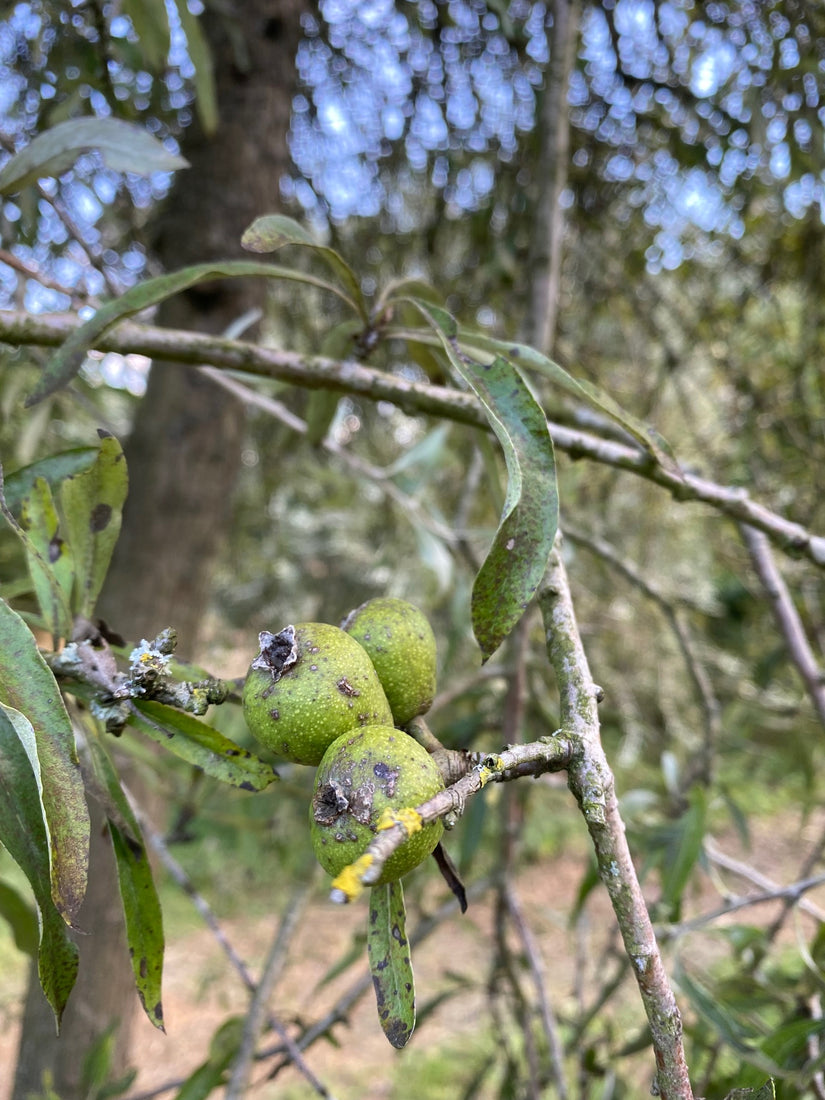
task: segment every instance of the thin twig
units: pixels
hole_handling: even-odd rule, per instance
[[[199,365],[203,363],[248,374],[276,379],[310,389],[324,389],[392,402],[410,414],[426,414],[487,429],[489,425],[479,402],[472,394],[447,387],[415,382],[356,363],[262,347],[211,335],[125,322],[115,326],[94,342],[97,350],[138,353],[185,365]],[[644,450],[555,423],[548,424],[555,446],[575,458],[585,458],[644,477],[669,491],[680,502],[702,502],[729,517],[763,531],[778,546],[825,569],[825,539],[752,500],[743,488],[724,486],[688,472],[660,466]],[[82,322],[73,315],[29,315],[23,311],[0,311],[0,341],[29,345],[56,346],[63,342]]]
[[[467,800],[491,782],[507,781],[526,775],[538,776],[548,771],[565,770],[571,759],[571,744],[564,736],[557,734],[528,744],[512,746],[497,754],[487,754],[463,777],[420,805],[395,815],[395,823],[382,826],[361,856],[334,879],[330,897],[332,901],[342,904],[353,901],[365,887],[373,884],[379,877],[387,859],[417,829],[447,815],[462,816]]]
[[[287,957],[289,947],[312,890],[312,877],[295,890],[282,917],[268,953],[244,1023],[241,1041],[230,1071],[230,1075],[225,1094],[226,1100],[242,1100],[246,1092],[255,1056],[255,1049],[259,1035],[268,1014],[268,1004]],[[333,1094],[312,1074],[308,1079],[316,1094],[334,1100]]]
[[[76,305],[98,305],[97,301],[89,298],[87,291],[65,286],[43,273],[37,266],[27,263],[9,250],[0,248],[0,262],[28,278],[35,281],[45,288],[67,296]]]
[[[560,712],[564,732],[572,739],[577,749],[568,767],[568,783],[578,802],[593,842],[600,873],[612,903],[627,954],[631,961],[649,1023],[657,1070],[656,1087],[664,1100],[694,1100],[683,1049],[681,1017],[668,978],[629,849],[617,799],[614,778],[601,743],[597,706],[598,690],[592,678],[575,617],[568,580],[557,539],[538,597],[544,620],[548,657],[555,671],[560,697]]]
[[[755,570],[762,584],[770,604],[777,625],[787,644],[789,656],[799,672],[820,722],[825,728],[825,674],[818,664],[807,638],[802,622],[786,584],[775,562],[768,540],[763,532],[745,524],[740,524],[740,530]]]
[[[216,916],[206,900],[195,887],[188,875],[169,850],[162,837],[154,829],[131,798],[133,809],[139,818],[142,829],[147,840],[172,878],[191,900],[247,989],[254,994],[257,986],[248,969],[226,936]],[[316,1091],[323,1088],[302,1057],[298,1047],[281,1021],[270,1013],[268,1019],[269,1026],[279,1035],[291,1061]],[[329,1095],[324,1090],[321,1095]]]
[[[532,1007],[525,996],[514,956],[507,942],[508,913],[504,885],[507,876],[500,875],[494,908],[493,936],[496,950],[492,955],[488,988],[489,1004],[498,1035],[503,1037],[512,1034],[520,1035],[524,1045],[523,1053],[527,1066],[528,1078],[523,1087],[529,1100],[540,1100],[541,1089],[537,1049],[532,1024]],[[501,988],[501,976],[510,992],[516,1027],[508,1026],[499,1014],[499,1002],[506,1004]],[[513,1053],[508,1053],[507,1061],[512,1067],[519,1061]]]
[[[713,863],[750,882],[770,897],[778,897],[784,888],[749,865],[723,853],[709,837],[704,839],[704,853]],[[814,865],[818,860],[825,845],[825,834],[814,847],[803,865],[797,881],[809,879]],[[825,923],[825,910],[803,897],[795,899],[798,907],[819,922]]]
[[[825,884],[825,872],[783,887],[779,886],[756,895],[730,899],[723,905],[709,912],[679,923],[658,925],[661,935],[676,937],[713,923],[735,912],[758,905],[772,902],[782,899],[790,899],[793,904],[797,904],[806,892]],[[825,915],[820,912],[816,919],[822,921]]]
[[[568,1094],[566,1080],[564,1074],[564,1053],[559,1034],[557,1020],[548,996],[545,978],[545,968],[539,947],[523,912],[514,886],[509,880],[505,888],[504,898],[508,912],[523,944],[538,999],[541,1019],[550,1057],[551,1075],[559,1100],[567,1100]]]
[[[411,517],[417,526],[426,528],[454,550],[460,546],[460,539],[452,528],[430,516],[422,507],[419,502],[399,489],[385,471],[353,454],[328,437],[321,442],[322,449],[336,457],[353,472],[372,481],[384,494],[398,504],[403,514]],[[201,367],[200,371],[223,388],[232,393],[249,407],[254,407],[274,417],[298,434],[307,435],[308,424],[281,402],[257,391],[229,376],[224,372],[211,367]]]
[[[815,866],[819,863],[825,848],[825,829],[824,829],[804,860],[796,877],[799,880],[808,878],[812,873]],[[788,897],[783,902],[780,912],[766,931],[766,936],[769,941],[775,939],[794,907],[794,902]],[[810,913],[814,910],[818,919],[825,923],[825,912],[810,903],[805,898],[798,902],[799,907]]]

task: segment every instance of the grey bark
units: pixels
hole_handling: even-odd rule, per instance
[[[156,361],[126,448],[131,483],[122,535],[98,610],[114,629],[129,638],[150,637],[169,624],[177,627],[183,656],[196,651],[200,623],[207,603],[210,569],[226,535],[231,493],[239,465],[244,410],[212,383],[192,370],[169,369]],[[219,130],[209,138],[195,123],[183,147],[191,168],[181,173],[159,222],[155,251],[166,269],[240,254],[239,239],[255,216],[279,209],[279,178],[288,165],[287,134],[301,15],[309,0],[238,0],[206,8],[205,25],[212,48],[220,114]],[[120,1075],[130,1064],[130,1026],[139,1008],[125,942],[113,859],[107,833],[97,814],[88,898],[82,911],[80,977],[67,1005],[59,1040],[35,974],[28,990],[12,1100],[22,1100],[41,1089],[44,1071],[50,1072],[61,1100],[80,1100],[79,1078],[84,1052],[113,1022],[118,1024],[111,1075]],[[158,315],[162,324],[213,332],[264,301],[265,287],[258,281],[216,282],[168,303]],[[144,802],[151,792],[137,790]]]

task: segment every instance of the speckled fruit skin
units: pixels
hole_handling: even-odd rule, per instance
[[[415,807],[444,789],[442,777],[436,764],[424,748],[410,736],[392,727],[377,724],[338,738],[327,750],[318,769],[310,814],[311,839],[317,860],[333,878],[361,855],[375,835],[377,822],[385,808],[396,810]],[[435,848],[444,830],[439,820],[425,826],[406,840],[388,859],[377,884],[395,881],[423,861]]]
[[[436,688],[436,640],[427,618],[418,608],[404,600],[390,597],[378,597],[367,602],[350,612],[341,627],[360,643],[370,656],[391,707],[395,726],[403,727],[413,718],[426,712],[432,704]]]
[[[319,763],[328,746],[342,734],[366,725],[392,722],[390,707],[368,655],[356,641],[337,627],[323,623],[300,623],[285,628],[277,634],[262,632],[260,636],[261,651],[250,667],[243,690],[243,710],[249,728],[257,740],[278,755],[296,763],[313,766]]]

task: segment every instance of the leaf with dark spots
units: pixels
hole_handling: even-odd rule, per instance
[[[491,354],[515,361],[522,369],[527,368],[548,379],[575,399],[590,405],[622,427],[650,456],[662,468],[681,477],[681,471],[670,446],[656,431],[624,410],[611,396],[586,379],[577,379],[557,363],[530,346],[509,344],[479,332],[462,329],[458,335],[459,346],[473,356]]]
[[[151,700],[134,700],[132,706],[129,723],[153,740],[163,745],[175,755],[200,768],[207,774],[221,781],[246,790],[261,791],[279,777],[271,766],[227,738],[217,730],[190,714]]]
[[[75,612],[85,618],[91,618],[98,596],[103,584],[120,530],[122,509],[128,490],[128,475],[120,444],[112,435],[101,439],[97,460],[90,468],[65,480],[60,494],[66,521],[67,535],[75,565]]]
[[[415,1027],[415,998],[411,960],[407,949],[406,916],[403,890],[400,880],[372,888],[370,900],[370,913],[368,927],[368,957],[380,1022],[388,1041],[396,1048],[403,1048],[409,1040]]]
[[[162,912],[140,826],[122,789],[117,773],[105,747],[102,737],[96,730],[91,730],[87,742],[95,777],[108,800],[107,815],[125,921],[126,935],[137,991],[145,1011],[153,1024],[163,1030],[160,1002],[164,947]]]
[[[490,363],[479,363],[458,351],[456,322],[447,312],[420,301],[410,300],[435,332],[454,370],[475,392],[504,453],[507,471],[507,488],[499,526],[492,545],[476,577],[472,593],[471,612],[473,628],[485,662],[495,652],[521,618],[542,580],[558,527],[558,495],[554,454],[546,418],[515,366],[500,355]]]
[[[392,936],[400,945],[406,945],[407,941],[402,930],[397,923],[392,926]]]
[[[110,505],[105,503],[99,503],[92,511],[90,522],[90,529],[93,534],[105,530],[112,518],[112,509]]]

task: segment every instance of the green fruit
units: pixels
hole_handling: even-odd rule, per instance
[[[328,748],[318,769],[314,794],[310,809],[311,838],[316,857],[324,869],[334,877],[362,855],[377,831],[377,824],[385,809],[397,811],[415,807],[437,794],[444,786],[440,771],[433,759],[421,745],[404,732],[382,725],[373,725],[339,738]],[[435,848],[443,832],[442,822],[438,819],[415,832],[388,858],[377,884],[394,881],[422,862]]]
[[[286,627],[276,635],[264,630],[259,636],[260,653],[251,664],[243,690],[243,710],[249,729],[258,740],[277,754],[295,763],[317,765],[329,745],[342,734],[366,725],[392,722],[391,711],[375,671],[365,651],[356,641],[337,627],[322,623],[304,623]]]
[[[351,612],[342,624],[342,628],[359,642],[368,653],[377,672],[391,708],[395,725],[403,728],[413,718],[426,712],[432,704],[436,687],[436,641],[428,620],[420,610],[406,601],[396,598],[382,597],[370,600]]]

